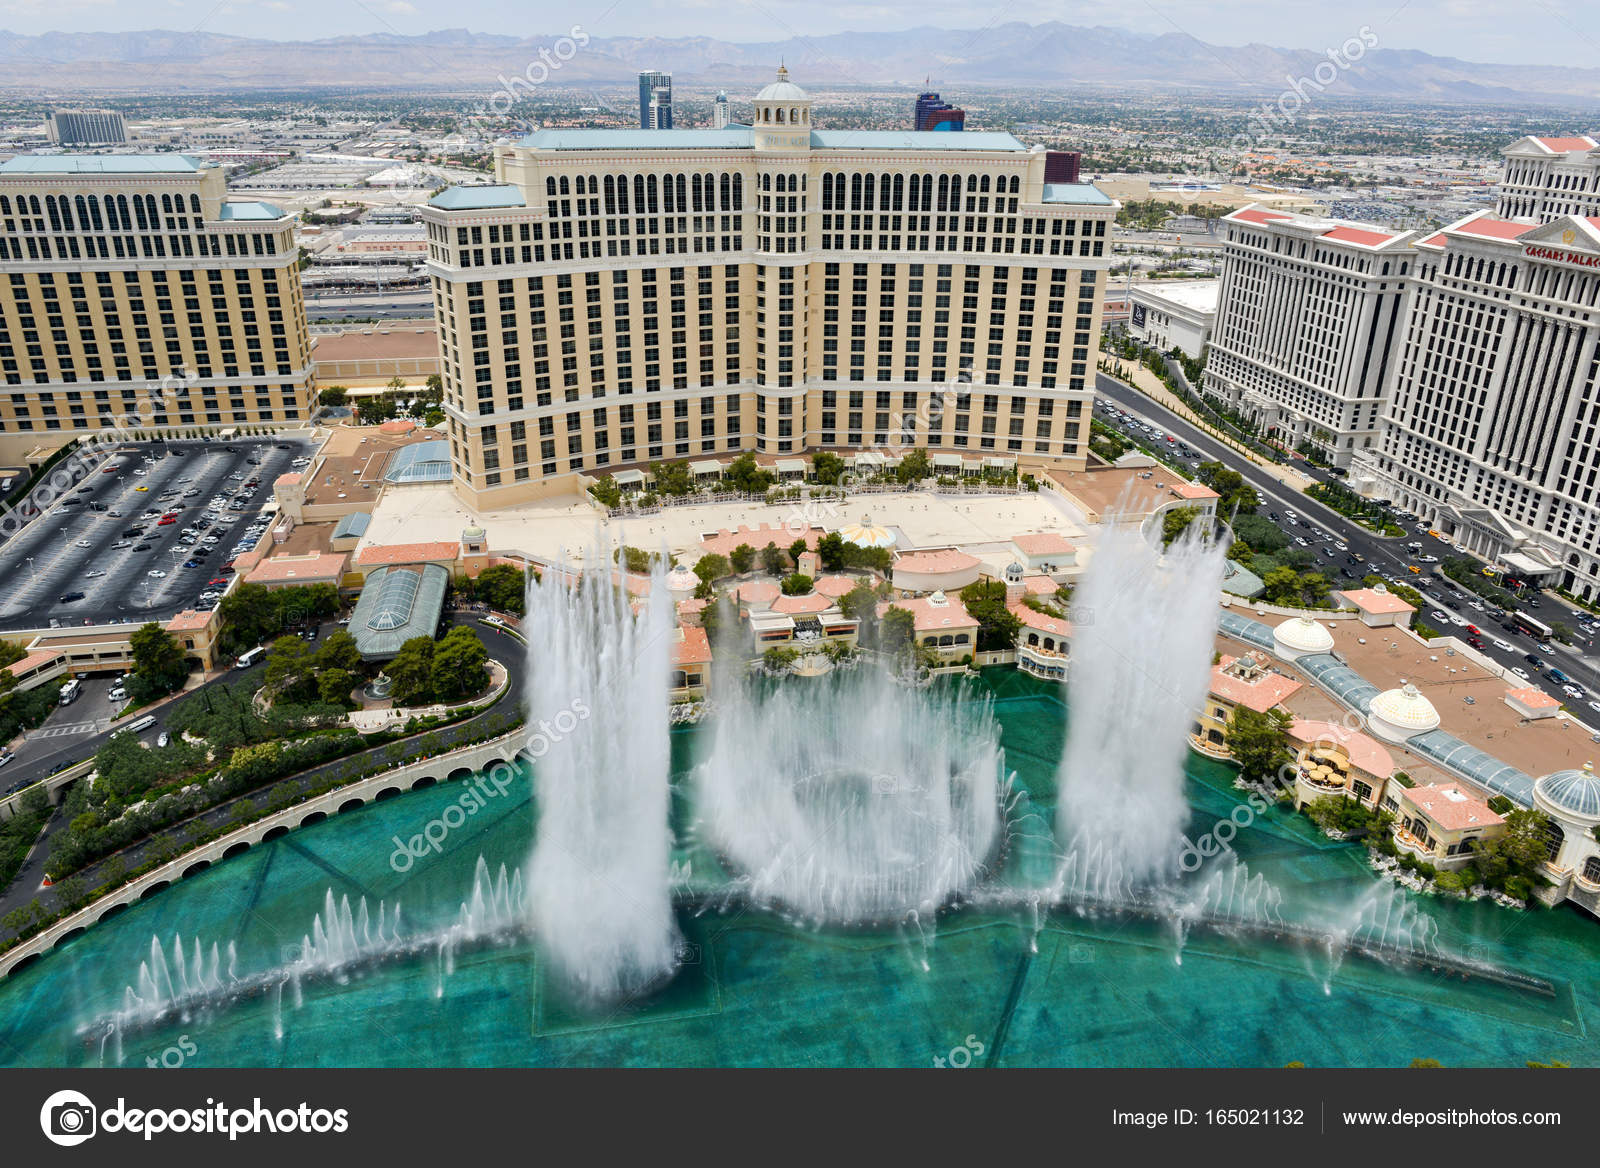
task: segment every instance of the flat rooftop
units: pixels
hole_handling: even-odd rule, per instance
[[[404,434],[383,431],[379,426],[334,427],[320,454],[306,470],[315,472],[314,476],[302,472],[306,504],[322,504],[374,499],[388,463],[394,452],[407,446],[438,439],[439,435],[433,431],[420,428]]]
[[[335,334],[324,334],[314,339],[313,360],[317,363],[400,358],[435,358],[439,355],[437,327],[408,329],[364,329]]]
[[[1137,519],[1149,514],[1159,506],[1185,497],[1202,497],[1211,493],[1207,489],[1191,483],[1167,468],[1158,465],[1150,468],[1098,467],[1079,472],[1053,471],[1048,475],[1057,485],[1085,507],[1092,517],[1121,513]]]

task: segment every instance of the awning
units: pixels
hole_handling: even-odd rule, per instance
[[[723,464],[716,460],[703,460],[690,463],[689,468],[691,475],[695,477],[712,476],[720,477],[723,472]]]
[[[853,457],[853,464],[857,466],[869,465],[876,466],[883,466],[886,460],[885,456],[882,452],[872,451],[857,452]]]
[[[937,454],[932,457],[932,462],[934,466],[960,469],[963,465],[963,460],[960,456],[951,454]]]
[[[1015,465],[1015,458],[993,457],[989,457],[983,460],[989,466],[1002,469],[1010,468]]]
[[[637,469],[627,469],[616,472],[613,477],[619,485],[642,485],[646,479],[643,472]]]
[[[1538,575],[1559,570],[1560,565],[1548,561],[1534,549],[1502,552],[1499,558],[1506,566],[1521,574],[1528,575]]]
[[[778,474],[798,474],[803,475],[806,471],[807,465],[804,459],[779,459],[775,465]]]

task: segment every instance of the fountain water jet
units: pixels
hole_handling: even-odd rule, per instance
[[[588,554],[583,571],[547,570],[542,581],[530,584],[526,618],[531,676],[527,694],[538,820],[528,879],[531,918],[542,951],[560,981],[578,997],[602,1001],[639,993],[673,971],[677,938],[669,885],[669,672],[677,621],[659,565],[637,615],[610,567],[612,557],[603,551]]]
[[[721,678],[715,743],[708,761],[695,774],[697,801],[707,837],[743,875],[736,890],[757,904],[775,904],[813,922],[856,923],[914,920],[921,932],[938,909],[982,879],[1003,835],[1003,805],[1010,785],[990,703],[905,689],[870,671],[813,678],[793,678],[768,686],[736,677]]]
[[[1115,899],[1132,889],[1162,884],[1178,875],[1178,858],[1189,813],[1183,767],[1193,715],[1205,699],[1217,615],[1224,548],[1201,535],[1185,533],[1164,555],[1133,524],[1107,524],[1075,601],[1068,739],[1058,774],[1057,835],[1066,852],[1058,885],[1070,879],[1079,895]]]

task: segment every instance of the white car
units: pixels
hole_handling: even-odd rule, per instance
[[[1463,555],[1470,554],[1468,549],[1465,546],[1458,543],[1453,543],[1451,546],[1453,551]]]
[[[1306,538],[1302,537],[1295,537],[1295,543],[1299,546],[1304,547],[1309,546]]]
[[[1547,642],[1538,644],[1538,648],[1541,652],[1554,655],[1555,650],[1553,645]]]
[[[146,477],[147,473],[145,470],[135,468],[132,472],[133,475],[139,477]]]
[[[1339,552],[1348,552],[1349,550],[1347,545],[1341,542],[1336,542],[1334,545]]]
[[[1563,686],[1563,692],[1575,699],[1581,699],[1586,696],[1586,691],[1576,686],[1571,685]]]
[[[1430,615],[1435,622],[1447,623],[1452,619],[1449,614],[1441,610],[1434,610]]]
[[[1455,626],[1464,627],[1469,623],[1465,618],[1458,615],[1452,614],[1449,618],[1450,623]]]
[[[170,740],[168,731],[162,731],[158,736],[156,743],[158,748],[167,746]]]
[[[1440,562],[1439,557],[1431,555],[1424,555],[1417,557],[1419,563],[1425,563],[1432,564]]]
[[[1513,667],[1511,671],[1517,676],[1524,680],[1531,680],[1529,673],[1526,670],[1519,666],[1520,667]]]
[[[1496,648],[1505,652],[1514,652],[1515,649],[1513,645],[1501,639],[1496,638],[1493,642]]]
[[[92,570],[84,574],[86,578],[93,579],[105,576],[107,574],[102,570]]]
[[[1588,704],[1590,708],[1600,714],[1600,701],[1590,701]]]
[[[77,540],[75,546],[82,548],[88,548],[93,546],[91,541],[87,540]]]
[[[160,579],[166,577],[166,572],[161,570],[151,570],[147,572],[147,577]]]
[[[107,698],[111,701],[122,701],[127,699],[127,692],[119,685],[108,691]]]

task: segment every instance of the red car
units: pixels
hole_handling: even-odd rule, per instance
[[[164,516],[159,520],[157,525],[160,526],[171,525],[176,523],[176,517],[168,515],[170,516]]]

